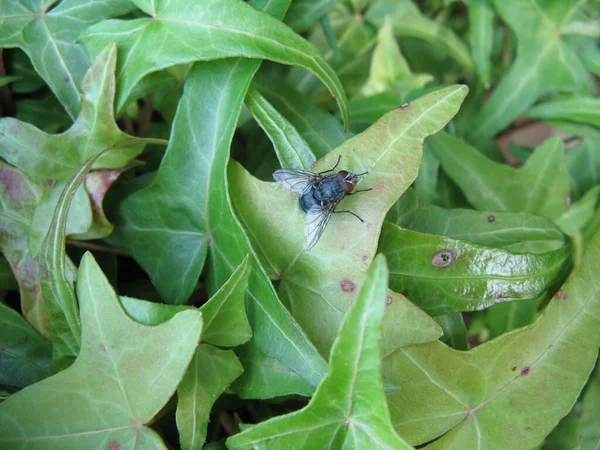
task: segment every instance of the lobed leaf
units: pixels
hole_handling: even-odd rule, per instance
[[[132,2],[150,17],[132,20],[108,20],[91,27],[82,34],[81,39],[91,54],[95,55],[110,42],[116,43],[121,53],[117,75],[118,88],[117,109],[120,109],[133,88],[148,73],[178,64],[202,60],[238,57],[268,59],[284,64],[301,66],[311,71],[319,77],[337,101],[345,123],[348,119],[345,93],[335,73],[322,58],[317,49],[276,19],[238,0],[208,0],[194,5],[182,0],[166,1],[136,0]],[[156,35],[161,37],[159,43],[155,39]]]
[[[380,343],[381,321],[384,314],[387,270],[384,257],[379,256],[374,262],[356,302],[347,314],[339,334],[332,348],[329,370],[308,405],[300,411],[271,419],[249,428],[226,440],[229,449],[248,448],[280,448],[285,449],[296,446],[301,442],[303,446],[313,448],[392,448],[396,449],[411,448],[392,430],[381,378],[381,352]]]
[[[543,313],[533,324],[494,339],[466,352],[454,351],[440,342],[402,348],[384,360],[384,376],[404,387],[387,397],[395,429],[410,443],[417,444],[433,441],[427,448],[473,448],[502,449],[506,448],[527,449],[535,447],[571,409],[595,364],[600,344],[600,336],[596,331],[599,325],[600,291],[596,268],[600,259],[600,234],[596,234],[591,243],[580,267],[555,295]]]
[[[459,311],[472,311],[486,308],[497,303],[534,299],[546,293],[568,265],[570,250],[566,245],[556,250],[540,254],[514,254],[504,250],[492,248],[440,236],[425,234],[403,229],[390,223],[384,223],[378,249],[389,259],[390,273],[390,288],[402,292],[423,310],[432,315],[446,314]]]
[[[19,448],[25,444],[30,448],[66,447],[89,448],[139,445],[145,448],[165,448],[160,438],[147,425],[172,396],[192,357],[200,336],[202,325],[201,313],[193,311],[183,311],[164,324],[152,327],[136,323],[125,314],[116,295],[91,255],[85,254],[78,273],[77,295],[81,306],[82,340],[81,354],[70,368],[18,392],[0,405],[0,443],[3,448]],[[152,386],[152,395],[148,395],[148,386]]]
[[[304,213],[299,209],[297,195],[276,184],[261,182],[252,177],[235,164],[231,164],[229,175],[232,186],[242,187],[231,191],[233,204],[251,239],[260,261],[271,278],[279,280],[279,294],[294,316],[324,354],[329,350],[345,312],[356,297],[365,277],[368,265],[373,257],[381,226],[386,212],[417,175],[424,138],[440,129],[456,112],[466,93],[466,87],[453,86],[429,94],[388,114],[364,132],[347,141],[318,162],[310,170],[317,172],[331,168],[341,155],[340,168],[357,173],[368,172],[358,187],[374,189],[343,200],[339,210],[352,210],[364,220],[364,224],[349,215],[334,215],[318,244],[309,252],[302,251]]]

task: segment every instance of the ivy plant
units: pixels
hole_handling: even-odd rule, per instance
[[[13,0],[0,4],[0,448],[368,449],[597,449],[600,445],[600,373],[597,367],[600,339],[600,7],[591,0],[206,0]]]

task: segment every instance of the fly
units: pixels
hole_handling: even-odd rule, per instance
[[[349,210],[337,211],[335,209],[345,196],[351,195],[361,192],[369,191],[372,189],[366,189],[354,191],[359,178],[368,172],[357,174],[342,170],[338,171],[337,174],[327,174],[335,171],[341,159],[341,154],[332,169],[317,173],[296,169],[279,169],[273,173],[273,178],[289,190],[300,194],[299,201],[300,208],[307,213],[305,221],[304,236],[304,249],[309,250],[317,243],[333,213],[344,213],[351,214],[362,222],[365,222],[358,215]]]

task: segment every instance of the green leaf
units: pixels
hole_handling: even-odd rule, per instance
[[[17,281],[12,271],[10,264],[3,254],[0,258],[0,289],[9,290],[17,290],[19,289]],[[4,248],[4,244],[3,240],[0,240],[0,249]],[[4,225],[4,219],[1,214],[2,219],[0,219],[0,224]],[[3,171],[0,167],[0,173]]]
[[[71,124],[71,120],[54,95],[50,94],[40,100],[34,99],[25,99],[17,102],[17,113],[16,117],[19,121],[30,123],[46,133],[55,133],[67,129]]]
[[[31,1],[25,0],[3,2],[0,6],[0,27],[4,30],[0,39],[0,47],[19,47],[29,56],[36,71],[50,87],[73,119],[80,113],[81,94],[78,89],[85,73],[90,65],[90,61],[82,45],[75,42],[81,32],[93,24],[106,18],[123,14],[133,8],[128,1],[118,0],[108,0],[100,2],[91,0],[63,0],[55,6],[56,0]]]
[[[302,442],[304,446],[311,448],[410,448],[393,430],[384,396],[383,384],[381,380],[381,350],[380,345],[381,321],[384,314],[387,277],[385,259],[381,256],[376,258],[355,304],[347,314],[338,337],[333,345],[328,373],[319,386],[308,406],[297,412],[274,418],[245,430],[227,440],[227,445],[230,449],[249,448],[277,448],[288,449]]]
[[[498,13],[515,34],[518,42],[517,56],[509,71],[496,88],[491,98],[480,112],[477,119],[471,128],[470,140],[477,142],[498,133],[517,117],[528,110],[538,98],[547,93],[559,91],[577,91],[586,87],[588,78],[587,72],[581,60],[562,39],[565,28],[576,13],[581,8],[582,2],[577,0],[566,0],[558,2],[545,2],[513,0],[493,0]]]
[[[571,96],[569,97],[562,97],[536,105],[527,112],[527,116],[534,119],[549,120],[563,120],[592,125],[597,128],[600,128],[600,99],[592,97]]]
[[[435,321],[440,325],[444,333],[440,340],[449,346],[457,350],[468,350],[468,346],[466,332],[467,334],[466,326],[461,313],[452,313],[450,314],[435,316]],[[513,305],[515,302],[511,302]]]
[[[492,306],[486,311],[488,324],[490,332],[490,338],[494,338],[507,332],[524,326],[530,324],[533,320],[541,299],[545,296],[540,298],[524,301],[505,303]]]
[[[147,74],[173,65],[201,60],[238,57],[268,59],[284,64],[301,66],[311,71],[319,77],[337,101],[345,123],[348,119],[345,93],[335,73],[322,58],[317,49],[276,19],[239,0],[208,0],[194,5],[182,0],[156,3],[150,0],[134,0],[134,4],[151,17],[132,20],[108,20],[91,27],[79,37],[93,56],[111,42],[118,44],[120,54],[117,75],[118,85],[117,110],[121,107],[135,85]],[[155,36],[161,36],[160,45],[156,45]]]
[[[27,447],[43,449],[53,446],[64,448],[104,448],[129,445],[134,442],[145,448],[165,448],[157,434],[146,426],[172,396],[192,357],[200,336],[202,324],[201,314],[195,311],[183,311],[166,323],[154,327],[138,324],[127,316],[119,303],[116,295],[89,252],[83,258],[78,275],[77,294],[80,304],[83,335],[81,354],[75,363],[68,369],[18,392],[0,405],[0,445],[5,448]],[[148,395],[148,386],[152,386],[152,395]]]
[[[254,88],[250,87],[246,96],[245,103],[253,116],[272,142],[280,164],[284,167],[303,169],[315,163],[316,157],[304,139],[287,119],[283,116]]]
[[[478,74],[481,81],[487,90],[490,86],[492,71],[492,59],[491,61],[495,24],[495,13],[489,0],[466,0],[465,2],[468,6],[469,28],[469,39],[473,60]]]
[[[440,133],[429,140],[445,171],[461,189],[468,199],[477,209],[486,211],[527,212],[555,219],[566,211],[570,196],[569,192],[570,184],[564,160],[563,142],[557,138],[547,140],[544,144],[538,147],[522,168],[518,169],[492,161],[472,147],[446,133]]]
[[[335,6],[336,2],[335,0],[297,0],[291,3],[285,22],[288,25],[293,29],[298,32],[306,31],[320,19],[324,16]]]
[[[205,443],[210,412],[214,403],[228,385],[236,379],[244,370],[232,350],[224,351],[207,344],[203,344],[198,347],[186,372],[177,390],[178,403],[177,408],[177,425],[180,435],[181,448],[185,450],[198,449]]]
[[[105,148],[117,142],[121,142],[133,138],[121,131],[115,122],[113,110],[115,87],[114,73],[116,62],[116,46],[110,45],[101,52],[88,72],[82,84],[83,97],[80,114],[73,126],[64,133],[57,135],[49,135],[29,124],[10,118],[0,119],[0,155],[27,174],[37,185],[46,187],[39,212],[32,223],[30,235],[34,239],[29,243],[34,253],[38,250],[42,239],[48,231],[49,223],[64,182],[74,174],[82,164]],[[100,169],[121,169],[144,149],[144,140],[130,141],[129,145],[103,155],[93,168]],[[100,204],[104,195],[88,190],[97,212],[104,227],[92,231],[92,238],[109,234],[112,228],[104,218]],[[83,191],[77,195],[81,201],[78,208],[73,208],[73,214],[82,217],[90,217],[92,213],[91,205]],[[76,224],[71,230],[86,233],[88,227]],[[115,177],[108,176],[105,181],[114,181]]]
[[[321,27],[314,28],[311,33],[309,39],[319,50],[327,62],[337,73],[349,98],[355,97],[360,91],[368,76],[368,70],[371,60],[371,52],[376,43],[376,32],[371,25],[367,23],[361,14],[355,14],[344,2],[338,2],[328,15],[331,28],[328,32]],[[327,107],[334,106],[330,95],[316,76],[300,67],[293,67],[287,78],[288,82],[306,95],[315,98],[317,102]],[[336,42],[336,47],[332,49],[331,44],[332,37]]]
[[[566,152],[566,161],[567,167],[574,189],[574,193],[579,197],[596,185],[600,184],[600,147],[600,138],[596,139],[585,139],[579,144]]]
[[[534,245],[538,245],[545,249],[555,249],[565,245],[565,237],[561,230],[550,220],[544,217],[526,213],[501,213],[489,211],[479,211],[464,209],[445,209],[423,202],[414,189],[408,189],[394,205],[387,214],[386,219],[404,228],[423,233],[446,236],[454,239],[468,241],[489,247],[518,249],[517,245],[524,244],[526,251],[532,251]]]
[[[423,138],[439,130],[456,112],[466,93],[466,88],[459,86],[453,86],[427,95],[411,103],[408,107],[391,112],[366,131],[349,140],[319,161],[311,170],[317,172],[331,168],[341,154],[340,168],[357,173],[370,171],[360,184],[361,188],[373,188],[373,191],[350,197],[340,204],[341,209],[351,209],[365,220],[364,225],[349,215],[334,215],[317,245],[307,253],[302,251],[304,214],[298,207],[297,195],[276,184],[258,181],[235,164],[231,164],[229,174],[233,205],[250,237],[259,259],[270,278],[280,280],[278,292],[286,305],[322,352],[327,353],[336,335],[344,313],[357,295],[365,277],[367,268],[374,255],[380,227],[386,212],[416,177],[421,157]]]
[[[543,450],[569,450],[577,448],[582,449],[592,449],[597,448],[600,441],[600,411],[597,406],[600,402],[600,376],[598,370],[591,376],[583,393],[583,397],[574,407],[568,416],[563,419],[544,442]]]
[[[458,352],[439,342],[400,349],[384,361],[384,376],[403,387],[388,397],[393,422],[396,429],[407,441],[414,445],[435,440],[428,448],[469,448],[504,449],[508,447],[528,449],[533,448],[554,428],[559,420],[571,409],[596,362],[600,338],[597,332],[600,309],[600,280],[596,273],[600,258],[600,234],[596,234],[588,249],[581,266],[554,297],[540,317],[532,324],[483,344],[467,352]]]
[[[16,76],[0,76],[0,87],[3,86],[7,85],[16,81],[20,79],[20,77]]]
[[[0,303],[0,385],[16,388],[22,388],[48,377],[51,373],[51,347],[50,342],[37,332],[12,308]]]
[[[569,255],[569,246],[564,246],[556,250],[540,254],[515,254],[504,250],[486,247],[468,242],[402,229],[393,224],[385,222],[378,248],[389,259],[390,273],[390,288],[401,292],[430,315],[448,314],[453,312],[479,310],[497,303],[538,298],[549,289],[564,269]]]
[[[196,63],[186,81],[183,96],[174,121],[171,139],[160,168],[152,184],[123,199],[117,208],[115,220],[116,228],[108,240],[118,247],[126,249],[147,272],[162,297],[170,303],[179,304],[186,302],[193,289],[202,270],[209,247],[208,290],[213,293],[224,283],[246,255],[250,254],[249,265],[251,269],[246,305],[258,346],[269,356],[276,357],[289,368],[316,386],[324,373],[326,364],[299,327],[279,302],[271,284],[258,264],[246,238],[229,206],[226,170],[231,140],[249,83],[260,61],[227,59],[208,63]],[[173,273],[177,276],[177,283],[173,283]]]
[[[233,347],[243,344],[252,337],[252,331],[248,322],[245,306],[245,299],[250,271],[248,254],[243,261],[227,281],[211,299],[200,308],[203,314],[204,326],[201,341],[222,347]]]
[[[581,199],[576,202],[562,215],[556,219],[556,224],[568,235],[572,236],[581,230],[593,217],[600,199],[600,186],[596,186],[587,192]]]
[[[428,83],[433,80],[433,76],[426,74],[413,74],[402,54],[399,46],[394,36],[393,24],[390,18],[386,17],[384,24],[379,30],[377,38],[378,42],[376,47],[373,53],[369,77],[362,89],[362,94],[368,96],[388,90],[392,90],[402,102],[407,95],[414,90],[422,88]]]
[[[27,239],[27,232],[34,212],[41,198],[41,189],[19,170],[0,161],[0,202],[1,206],[0,217],[0,250],[9,262],[19,286],[21,309],[24,316],[32,326],[46,337],[50,336],[47,314],[42,293],[39,287],[39,275],[38,264],[29,250]]]
[[[258,75],[254,79],[252,85],[258,89],[273,106],[281,114],[291,123],[307,143],[314,154],[319,158],[324,156],[330,151],[341,144],[349,137],[345,134],[343,126],[333,117],[328,113],[314,104],[293,86],[282,81],[275,77],[266,77]]]
[[[230,390],[241,398],[248,399],[268,399],[290,395],[298,395],[310,398],[314,392],[315,388],[295,372],[275,358],[269,357],[260,351],[253,340],[244,345],[235,348],[235,353],[244,366],[244,374],[231,385]]]
[[[450,29],[434,20],[429,19],[421,13],[411,0],[376,0],[370,6],[366,15],[367,20],[379,28],[384,24],[386,17],[390,17],[394,27],[394,35],[399,36],[414,37],[432,43],[448,52],[455,60],[471,73],[475,68],[468,49],[465,45]]]
[[[362,97],[351,100],[349,104],[351,130],[358,132],[362,131],[374,123],[387,113],[399,107],[403,104],[394,93],[388,91],[366,97]]]

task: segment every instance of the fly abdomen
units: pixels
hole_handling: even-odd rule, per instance
[[[310,208],[316,205],[320,205],[320,201],[315,198],[314,194],[315,190],[314,189],[310,189],[305,192],[299,197],[299,203],[300,207],[304,212],[308,212]]]

